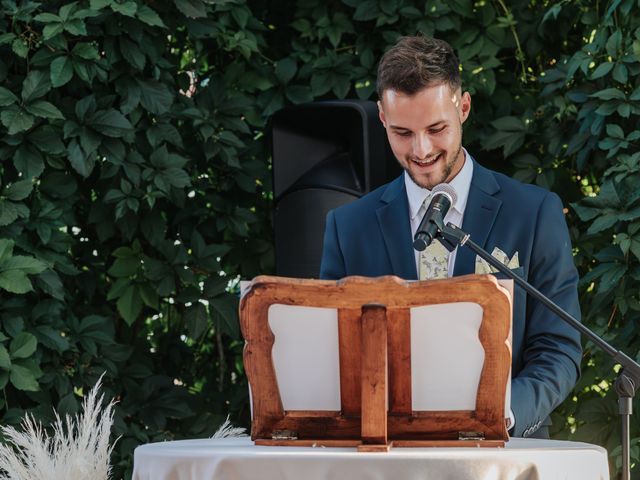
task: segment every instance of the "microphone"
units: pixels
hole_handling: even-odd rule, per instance
[[[435,186],[431,192],[431,201],[424,216],[423,217],[414,236],[413,246],[415,250],[422,251],[433,242],[438,232],[438,223],[443,224],[446,214],[450,208],[457,200],[457,195],[453,187],[446,183],[442,183]]]

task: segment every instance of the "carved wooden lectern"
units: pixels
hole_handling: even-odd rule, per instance
[[[357,446],[359,451],[385,451],[392,447],[445,446],[503,446],[508,437],[505,422],[505,397],[511,362],[509,339],[512,309],[510,294],[490,275],[469,275],[450,279],[412,282],[391,276],[376,278],[350,277],[337,281],[314,280],[261,276],[252,281],[240,304],[240,325],[245,340],[244,363],[251,389],[253,404],[252,438],[257,445]],[[457,302],[471,302],[480,305],[483,315],[478,335],[485,354],[476,397],[475,410],[445,411],[412,411],[411,373],[410,308]],[[284,411],[271,355],[274,339],[268,323],[268,307],[277,304],[333,308],[338,310],[338,323],[341,411]]]

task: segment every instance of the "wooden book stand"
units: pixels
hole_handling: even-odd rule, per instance
[[[253,402],[252,438],[258,445],[357,446],[359,451],[387,451],[390,447],[445,446],[503,447],[508,437],[505,421],[505,392],[510,371],[511,353],[508,341],[512,309],[510,296],[492,275],[470,275],[442,280],[410,282],[391,276],[376,278],[350,277],[337,281],[312,280],[262,276],[255,278],[240,303],[240,324],[245,341],[244,364],[250,384]],[[485,353],[476,399],[475,410],[443,411],[412,411],[411,374],[410,308],[420,306],[471,301],[484,309],[478,337]],[[334,308],[338,310],[338,322],[341,411],[284,411],[271,355],[274,339],[268,323],[268,309],[275,304]]]

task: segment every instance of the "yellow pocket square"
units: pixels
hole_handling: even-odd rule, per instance
[[[514,254],[511,259],[501,250],[499,248],[495,247],[491,255],[510,269],[514,269],[519,267],[519,259],[517,250]],[[476,255],[475,268],[475,274],[483,274],[496,273],[498,269],[496,269],[483,259]]]

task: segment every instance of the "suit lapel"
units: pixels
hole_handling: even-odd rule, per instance
[[[387,251],[392,267],[393,274],[405,279],[417,279],[414,251],[412,247],[411,230],[409,219],[409,210],[403,175],[389,184],[381,199],[384,205],[377,209],[376,213]]]
[[[500,188],[492,172],[484,168],[474,161],[473,165],[474,169],[468,198],[463,221],[462,229],[470,235],[471,240],[484,248],[503,201],[494,196]],[[469,274],[475,273],[475,253],[467,247],[458,248],[454,269],[454,276]]]

